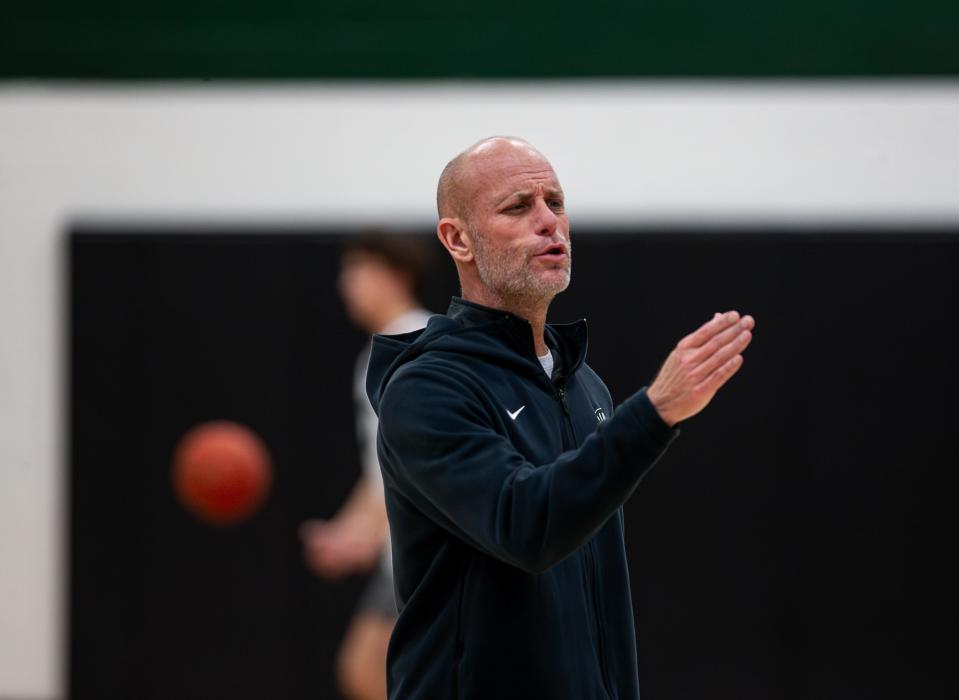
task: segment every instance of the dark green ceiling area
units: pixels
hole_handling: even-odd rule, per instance
[[[402,3],[383,0],[279,0],[272,2],[205,0],[59,2],[7,0],[0,3],[0,77],[74,79],[380,79],[405,78],[684,77],[959,76],[959,0],[801,0],[720,2],[715,0],[633,1],[519,3],[496,0],[410,0]]]

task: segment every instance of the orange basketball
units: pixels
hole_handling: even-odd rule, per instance
[[[173,471],[173,485],[178,498],[193,513],[205,521],[219,525],[233,524],[249,516],[261,506],[268,492],[272,478],[272,469],[269,453],[262,439],[248,427],[229,421],[216,421],[201,424],[189,431],[181,440],[174,454]]]

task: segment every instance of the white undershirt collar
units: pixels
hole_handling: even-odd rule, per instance
[[[551,378],[554,366],[554,359],[551,351],[549,351],[544,355],[538,357],[539,361],[547,375],[547,376]]]

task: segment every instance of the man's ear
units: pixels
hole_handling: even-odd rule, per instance
[[[467,263],[472,261],[474,256],[472,239],[463,221],[457,217],[443,217],[437,225],[437,234],[440,241],[456,263]]]

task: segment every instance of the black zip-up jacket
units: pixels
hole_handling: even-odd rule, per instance
[[[635,700],[639,695],[635,637],[623,533],[622,505],[678,432],[665,424],[641,389],[614,412],[608,388],[584,361],[587,347],[586,321],[546,327],[546,339],[557,364],[551,382],[535,354],[530,323],[513,315],[454,298],[447,315],[432,317],[425,330],[399,336],[375,336],[366,387],[379,416],[378,451],[384,478],[399,614],[388,651],[388,683],[390,700]]]

